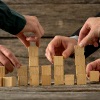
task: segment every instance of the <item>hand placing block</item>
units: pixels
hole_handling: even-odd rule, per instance
[[[77,79],[77,85],[85,85],[86,83],[86,75],[84,74],[78,74],[76,75]]]
[[[5,66],[0,66],[0,77],[4,77],[5,75]]]
[[[100,74],[99,71],[90,71],[90,82],[99,82],[99,78]]]
[[[65,75],[65,85],[74,85],[74,75]]]
[[[6,87],[12,87],[16,86],[16,77],[3,77],[3,86]]]
[[[63,66],[64,65],[63,56],[54,56],[54,67],[55,65],[59,65]]]

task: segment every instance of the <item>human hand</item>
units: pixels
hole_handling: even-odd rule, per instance
[[[29,47],[30,46],[30,42],[35,42],[37,47],[38,45],[39,47],[39,42],[41,37],[43,36],[44,32],[44,31],[38,20],[35,16],[25,16],[27,15],[24,16],[26,20],[26,24],[24,28],[21,32],[16,35],[26,47]],[[30,32],[35,33],[33,35],[28,37],[24,35],[24,32]]]
[[[86,68],[86,72],[88,77],[90,76],[90,71],[100,71],[100,59],[98,59],[88,64]]]
[[[19,68],[21,65],[19,61],[18,60],[11,51],[4,47],[5,46],[0,45],[0,66],[5,66],[6,72],[6,73],[11,72],[13,71],[14,67],[15,67]]]
[[[46,53],[45,54],[48,60],[52,63],[53,63],[53,56],[63,56],[65,58],[69,57],[74,51],[74,45],[78,44],[77,43],[77,41],[75,39],[63,36],[55,36],[53,40],[49,43],[46,49]]]
[[[79,34],[78,43],[80,47],[85,47],[87,45],[95,45],[93,46],[98,47],[98,39],[100,36],[100,17],[92,17],[94,18],[89,18],[85,23],[82,28]]]

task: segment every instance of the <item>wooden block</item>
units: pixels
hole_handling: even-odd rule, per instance
[[[3,85],[3,79],[4,78],[0,77],[0,87],[4,86]]]
[[[42,75],[51,75],[51,65],[45,65],[41,66],[42,70]]]
[[[33,86],[39,86],[39,75],[31,75],[30,78],[30,85]]]
[[[36,46],[31,46],[28,48],[29,56],[30,60],[32,58],[33,60],[34,57],[38,57],[39,56],[38,51],[38,47]]]
[[[3,77],[3,86],[6,87],[12,87],[16,86],[16,81],[17,83],[16,78],[17,77],[12,76],[14,77]]]
[[[42,78],[42,85],[44,86],[51,85],[51,75],[42,75],[41,80]]]
[[[63,56],[54,56],[54,65],[62,65],[63,66],[64,65]]]
[[[99,82],[99,73],[100,75],[99,71],[90,71],[90,82]]]
[[[54,75],[64,75],[64,66],[60,65],[62,66],[54,66]]]
[[[83,66],[76,66],[76,74],[86,74],[85,67]]]
[[[21,67],[17,69],[17,75],[20,76],[27,76],[28,71],[26,70],[28,70],[26,66],[21,66]]]
[[[28,77],[26,76],[18,76],[18,85],[21,86],[27,86],[28,84]]]
[[[33,75],[39,75],[39,66],[35,67],[29,67],[29,70],[30,76]]]
[[[74,48],[75,50],[74,54],[75,52],[75,56],[83,56],[84,54],[84,47],[79,47],[77,44]]]
[[[74,75],[65,75],[65,85],[74,85]]]
[[[0,77],[4,77],[5,75],[5,66],[0,66]]]
[[[39,66],[39,58],[37,57],[32,57],[34,58],[30,57],[29,60],[29,67]]]
[[[85,56],[84,55],[82,56],[75,56],[75,65],[78,66],[85,66]]]
[[[55,75],[54,78],[54,84],[57,85],[63,85],[64,83],[64,76],[59,75],[61,76],[59,76]]]
[[[86,74],[78,74],[76,75],[77,79],[77,85],[85,85],[86,83]]]

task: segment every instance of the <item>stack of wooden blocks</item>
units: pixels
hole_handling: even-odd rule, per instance
[[[30,81],[30,85],[34,86],[38,86],[39,84],[39,60],[38,47],[34,46],[30,46],[28,49],[29,53],[29,67]]]
[[[16,82],[16,77],[12,76],[13,77],[5,77],[5,67],[4,66],[0,66],[0,87],[4,86],[5,87],[11,87],[16,86],[17,82],[16,84],[17,80]]]
[[[77,85],[86,84],[86,78],[85,65],[85,61],[84,50],[83,46],[82,48],[77,45],[75,47],[75,61],[76,71]]]

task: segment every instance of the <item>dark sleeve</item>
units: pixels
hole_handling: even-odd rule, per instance
[[[26,21],[24,17],[18,13],[13,10],[10,9],[5,3],[0,0],[0,28],[14,35],[18,34],[24,27],[26,23]]]
[[[100,48],[100,43],[98,41],[99,45],[98,47],[95,47],[91,45],[86,46],[85,49],[85,57],[87,57],[93,53]],[[79,28],[76,32],[71,35],[73,36],[77,35],[78,36],[81,28]],[[99,13],[94,17],[100,17],[100,13]]]

